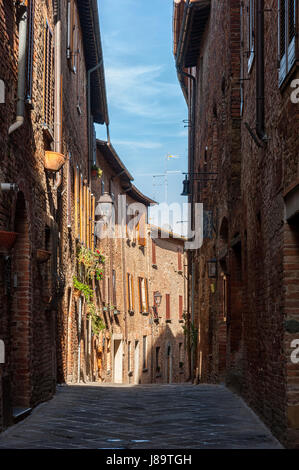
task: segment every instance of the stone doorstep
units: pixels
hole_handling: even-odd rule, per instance
[[[21,421],[30,415],[32,411],[32,408],[17,407],[13,407],[13,418],[14,424],[15,424]]]

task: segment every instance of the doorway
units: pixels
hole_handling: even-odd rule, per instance
[[[122,383],[123,367],[123,347],[122,340],[118,339],[114,340],[114,383]]]
[[[171,345],[168,345],[167,350],[167,355],[166,368],[167,366],[166,377],[167,383],[172,383],[172,352]]]

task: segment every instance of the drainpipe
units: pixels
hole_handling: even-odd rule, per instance
[[[21,18],[19,24],[19,45],[18,68],[18,87],[17,98],[16,121],[9,127],[8,134],[10,135],[18,129],[24,124],[24,114],[25,86],[26,64],[27,37],[27,28],[28,16],[27,7],[23,2],[20,7],[21,14]]]
[[[267,141],[267,136],[265,130],[265,102],[264,95],[265,91],[264,80],[264,0],[258,0],[257,5],[257,32],[256,45],[257,65],[256,88],[256,132],[258,137],[263,141]]]
[[[54,103],[55,101],[54,110],[54,151],[60,153],[61,153],[62,142],[61,133],[62,126],[61,105],[62,96],[61,95],[61,27],[60,4],[60,0],[54,0],[54,14],[55,22],[54,33],[55,73],[55,90]],[[56,191],[62,182],[62,175],[60,170],[56,175],[54,187]]]
[[[93,138],[92,127],[91,106],[91,89],[90,91],[91,85],[91,74],[93,73],[101,67],[103,62],[103,58],[101,58],[97,65],[92,68],[88,70],[87,85],[88,108],[88,154],[89,152],[88,159],[88,167],[89,182],[91,178],[91,176],[90,171],[91,173],[92,151],[92,146]],[[110,140],[108,129],[108,125],[107,127],[107,135],[109,140],[107,141],[111,141]]]

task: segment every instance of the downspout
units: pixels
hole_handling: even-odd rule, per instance
[[[61,130],[62,126],[61,105],[62,96],[61,95],[61,25],[60,4],[60,0],[54,0],[54,14],[55,22],[54,31],[55,71],[55,80],[54,113],[54,152],[61,153],[62,146],[62,141]],[[62,182],[62,175],[60,170],[56,175],[54,187],[56,191]]]
[[[87,87],[88,109],[88,178],[90,182],[91,177],[91,173],[92,153],[92,141],[93,143],[92,130],[91,105],[91,89],[90,91],[91,85],[91,74],[93,73],[101,67],[103,63],[103,58],[101,58],[97,65],[87,71]],[[108,128],[107,126],[107,130],[108,132]],[[110,142],[110,137],[109,140]]]
[[[264,0],[258,0],[257,7],[257,32],[256,45],[257,65],[256,88],[256,132],[258,137],[263,141],[267,141],[267,136],[265,130],[265,100],[264,95],[265,91],[264,76]]]
[[[21,127],[24,123],[24,116],[25,88],[26,64],[27,37],[27,30],[28,14],[27,7],[23,2],[20,6],[21,16],[19,24],[19,45],[18,68],[18,83],[17,100],[16,117],[16,121],[9,127],[8,134],[11,134]]]

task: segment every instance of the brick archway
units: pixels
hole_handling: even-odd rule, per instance
[[[25,407],[30,406],[31,394],[30,360],[31,318],[31,266],[28,216],[24,196],[21,192],[18,195],[16,204],[14,228],[18,235],[13,251],[12,261],[13,291],[13,295],[10,328],[11,356],[10,366],[11,378],[12,404],[15,407]]]

